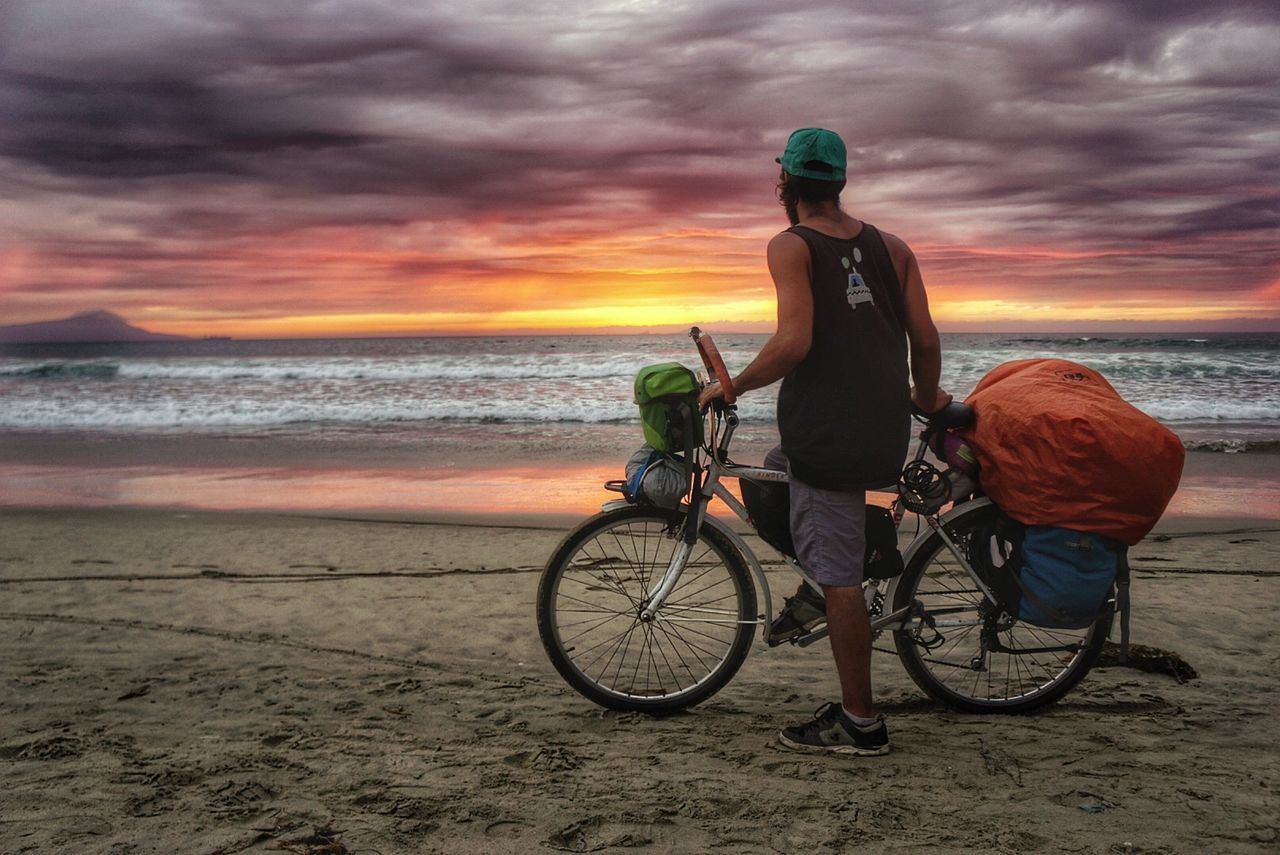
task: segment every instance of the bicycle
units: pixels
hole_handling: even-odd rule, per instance
[[[787,472],[733,463],[727,454],[738,423],[731,380],[711,337],[694,327],[690,332],[710,379],[720,382],[726,394],[705,413],[704,444],[689,455],[690,491],[679,509],[671,510],[614,499],[568,534],[551,557],[541,577],[537,598],[537,625],[551,663],[572,688],[596,703],[615,710],[668,714],[704,701],[729,683],[748,655],[757,626],[766,636],[773,619],[769,581],[755,552],[722,520],[706,512],[717,497],[742,521],[754,525],[746,508],[723,483],[728,477],[766,483],[787,483]],[[1005,610],[991,584],[975,569],[974,550],[986,547],[977,534],[988,530],[1003,512],[989,499],[966,491],[950,497],[948,476],[924,459],[929,431],[963,428],[973,415],[963,404],[953,404],[937,415],[915,417],[924,427],[900,483],[884,490],[897,494],[890,507],[897,530],[909,509],[927,524],[903,552],[904,571],[894,579],[863,582],[874,640],[890,631],[895,652],[914,683],[930,697],[966,712],[1022,713],[1055,702],[1073,688],[1097,662],[1115,614],[1115,589],[1094,622],[1084,630],[1051,629],[1018,621]],[[824,624],[790,642],[805,648],[828,634]],[[820,589],[794,558],[779,552],[784,562],[815,590]],[[605,486],[621,492],[620,481]]]

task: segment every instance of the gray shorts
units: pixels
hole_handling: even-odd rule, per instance
[[[790,474],[790,527],[799,562],[806,572],[821,585],[836,586],[860,586],[863,580],[866,543],[866,491],[839,491],[822,489],[800,482],[785,464],[785,458],[777,448],[766,456],[765,465],[770,468],[786,468]]]

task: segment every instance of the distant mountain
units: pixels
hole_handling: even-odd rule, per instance
[[[124,318],[109,311],[99,310],[81,313],[60,320],[5,326],[0,326],[0,343],[10,344],[47,343],[96,343],[165,341],[182,340],[189,337],[155,333],[130,325]]]

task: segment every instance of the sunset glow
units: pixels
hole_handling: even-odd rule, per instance
[[[908,240],[920,259],[935,316],[944,330],[1109,326],[1280,329],[1280,186],[1275,175],[1280,9],[1246,2],[1174,7],[1095,3],[1024,6],[981,0],[889,12],[879,3],[791,8],[747,1],[706,10],[600,6],[590,13],[495,2],[478,18],[462,7],[362,3],[193,5],[170,0],[93,5],[23,0],[7,7],[0,37],[0,103],[7,105],[0,135],[0,324],[33,323],[101,307],[157,332],[244,337],[354,336],[677,329],[692,324],[769,331],[775,306],[763,255],[769,238],[787,224],[774,196],[778,155],[791,128],[820,124],[844,133],[851,151],[846,210]]]

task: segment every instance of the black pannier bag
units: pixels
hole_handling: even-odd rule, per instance
[[[790,529],[790,506],[789,485],[784,483],[754,482],[744,478],[739,481],[743,502],[760,537],[784,555],[795,557],[796,552]],[[868,504],[866,508],[866,550],[864,562],[864,579],[889,579],[900,575],[904,568],[903,560],[898,548],[896,528],[891,514],[887,509]]]
[[[1051,526],[1025,526],[1003,514],[996,522],[970,534],[969,553],[971,562],[979,575],[993,589],[1005,610],[1018,619],[1041,627],[1080,629],[1090,626],[1102,615],[1115,583],[1125,590],[1128,582],[1127,547],[1120,542],[1104,536]]]

